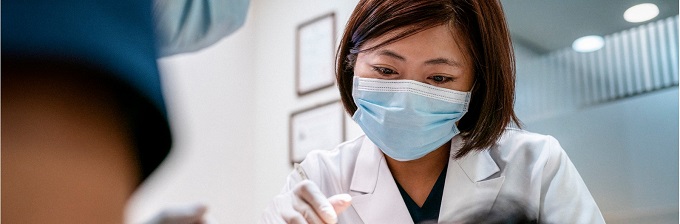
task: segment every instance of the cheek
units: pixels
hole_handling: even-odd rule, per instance
[[[375,56],[368,53],[359,53],[355,62],[355,65],[353,69],[354,75],[363,78],[384,78],[377,72],[376,72],[371,64],[380,62],[380,63],[384,64],[384,61],[377,61]]]
[[[464,86],[463,90],[464,89],[466,91],[471,91],[475,82],[475,77],[474,73],[471,69],[467,69],[469,70],[464,73],[466,73],[461,81]]]
[[[361,65],[359,65],[358,63],[354,66],[353,71],[354,76],[362,77],[366,77],[362,75],[362,74],[366,73],[362,71]]]
[[[366,78],[377,78],[372,69],[368,64],[359,59],[358,58],[353,69],[354,73],[354,75],[359,77]]]
[[[473,72],[466,69],[466,71],[465,71],[456,78],[455,81],[447,83],[443,86],[442,87],[458,91],[469,92],[472,88],[474,84],[474,74]]]

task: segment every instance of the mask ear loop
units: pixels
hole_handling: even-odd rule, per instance
[[[465,111],[467,112],[469,105],[470,101],[471,103],[472,97],[472,93],[476,85],[477,79],[475,79],[474,83],[473,81],[473,86],[471,88],[468,93],[467,106],[466,104]],[[457,125],[457,122],[456,123]]]
[[[472,93],[472,90],[473,92],[475,86],[476,86],[477,79],[475,79],[474,83],[473,81],[473,85],[470,89],[469,92]]]

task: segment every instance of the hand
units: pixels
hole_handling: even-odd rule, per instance
[[[275,197],[273,201],[269,206],[260,223],[285,223],[304,224],[309,223],[314,224],[337,223],[337,215],[344,211],[351,203],[351,196],[347,194],[340,194],[332,196],[328,198],[322,193],[316,184],[308,180],[304,180],[299,183],[290,191]]]
[[[179,207],[166,208],[146,223],[144,224],[204,224],[211,223],[204,216],[207,210],[207,206],[202,204],[194,204],[196,205],[191,205]]]

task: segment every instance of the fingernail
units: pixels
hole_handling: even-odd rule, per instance
[[[327,221],[328,221],[332,223],[336,223],[337,221],[337,216],[333,208],[331,207],[326,207],[322,209],[322,210],[324,214],[327,218],[326,222]]]
[[[345,203],[348,203],[352,201],[352,197],[348,194],[341,194],[336,197]]]
[[[346,194],[340,194],[329,197],[329,200],[336,205],[339,205],[343,206],[347,205],[351,203],[352,198],[350,195]]]

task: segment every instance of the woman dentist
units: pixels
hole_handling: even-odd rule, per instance
[[[580,176],[564,151],[553,137],[528,132],[511,126],[520,126],[513,110],[515,73],[512,46],[500,1],[452,0],[361,0],[347,23],[338,51],[337,81],[344,107],[366,134],[339,145],[333,151],[312,151],[301,164],[309,181],[304,181],[298,172],[291,173],[282,192],[265,211],[262,222],[319,223],[323,222],[356,223],[418,223],[423,221],[460,222],[473,215],[493,210],[497,200],[508,198],[520,202],[528,209],[527,214],[542,223],[604,223],[602,215]],[[347,193],[351,198],[351,207],[337,215],[329,206],[348,203]]]

